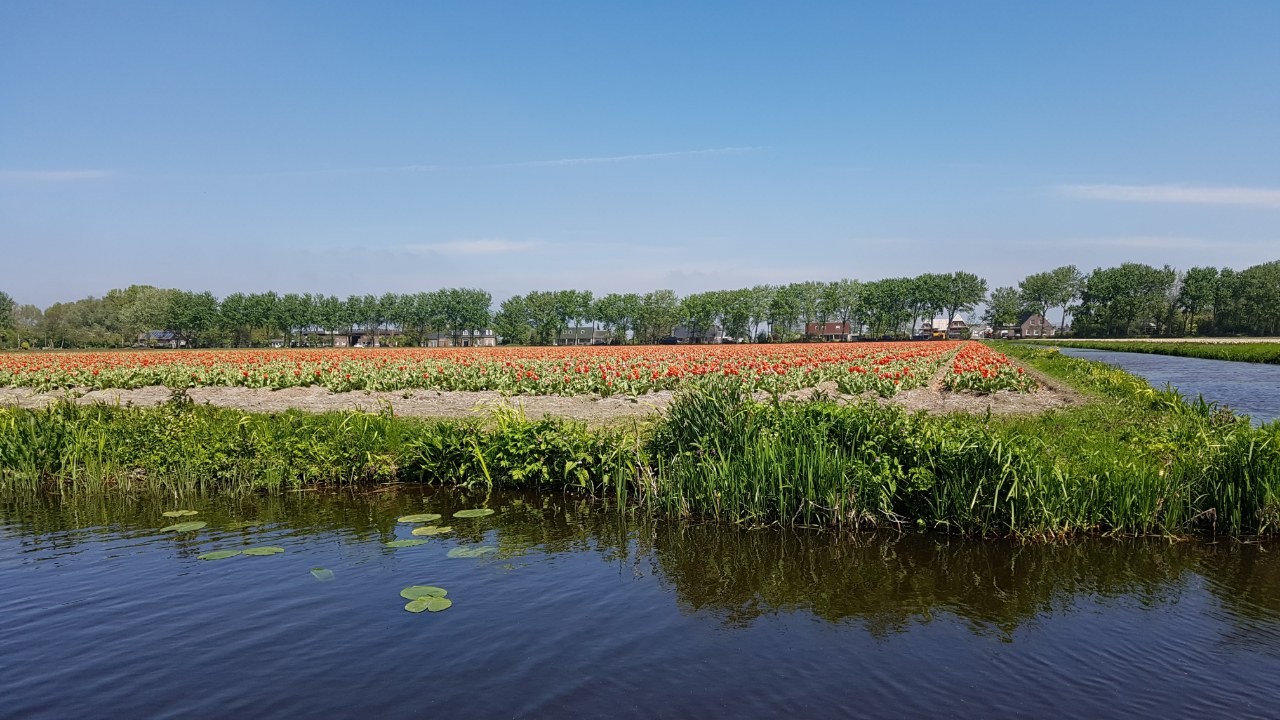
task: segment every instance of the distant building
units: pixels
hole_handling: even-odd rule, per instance
[[[1052,337],[1056,332],[1056,327],[1052,324],[1040,313],[1024,313],[1020,317],[1016,325],[1001,326],[995,334],[1002,337],[1017,338],[1037,338]]]
[[[847,322],[812,322],[805,325],[805,336],[812,339],[820,339],[824,341],[849,341],[854,335],[851,324]]]
[[[679,326],[674,329],[672,336],[676,344],[720,344],[728,341],[728,337],[721,327],[714,325],[705,330],[697,331],[686,326]]]
[[[186,340],[171,331],[160,331],[154,330],[148,332],[139,334],[136,340],[138,346],[148,347],[167,348],[175,349],[186,346]]]
[[[958,339],[970,336],[970,328],[962,316],[958,315],[953,319],[942,317],[927,321],[922,325],[920,333],[929,336],[934,339]]]
[[[426,346],[431,347],[493,347],[497,345],[497,337],[492,329],[462,331],[456,334],[441,332],[430,332],[426,337]]]
[[[611,337],[609,332],[591,327],[567,327],[557,335],[556,345],[605,345],[609,344]]]

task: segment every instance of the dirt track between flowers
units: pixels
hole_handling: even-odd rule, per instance
[[[660,414],[671,402],[675,394],[668,390],[639,396],[505,396],[496,392],[431,391],[393,392],[354,392],[334,393],[322,387],[291,388],[279,390],[236,387],[199,387],[184,391],[194,403],[258,413],[268,413],[298,410],[313,412],[349,411],[372,412],[390,411],[396,415],[431,418],[482,418],[498,408],[520,408],[529,419],[553,416],[603,424],[626,420],[640,420]],[[1033,372],[1041,387],[1034,393],[1001,392],[987,395],[943,391],[938,376],[928,386],[909,390],[878,401],[935,414],[962,413],[1025,414],[1082,404],[1085,399],[1072,389]],[[26,388],[0,388],[0,406],[40,408],[64,398],[82,404],[103,403],[146,408],[168,402],[174,393],[168,388],[158,386],[134,389],[79,390],[38,393]],[[839,402],[855,402],[875,395],[853,396],[840,394],[832,382],[816,388],[794,391],[781,396],[786,400],[800,400],[822,393]],[[768,399],[762,392],[757,398]]]

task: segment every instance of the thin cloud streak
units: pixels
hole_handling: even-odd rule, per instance
[[[1280,189],[1270,188],[1189,186],[1175,185],[1127,185],[1093,184],[1089,185],[1065,185],[1057,188],[1060,193],[1076,198],[1120,202],[1190,204],[1234,205],[1275,208],[1280,208]]]
[[[712,155],[734,154],[766,149],[762,146],[741,146],[694,150],[591,157],[564,158],[560,159],[503,163],[484,167],[541,167],[587,165],[665,159],[681,157]]]
[[[11,182],[39,183],[80,181],[101,179],[111,177],[115,175],[113,171],[90,169],[79,169],[77,170],[0,170],[0,181]]]
[[[416,255],[432,254],[437,255],[466,256],[501,255],[528,251],[542,246],[542,243],[535,241],[516,241],[498,238],[416,244],[404,246],[402,251]]]
[[[417,164],[386,166],[372,166],[274,172],[261,174],[260,177],[290,177],[358,174],[379,174],[427,172],[431,171],[489,169],[533,167],[559,167],[606,164],[703,156],[735,154],[766,149],[768,146],[741,146],[692,150],[607,156],[565,158],[548,160],[519,161],[499,163],[446,165],[440,164]]]

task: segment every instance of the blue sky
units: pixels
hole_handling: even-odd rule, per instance
[[[588,288],[598,293],[670,287],[682,293],[771,282],[972,270],[999,286],[1067,262],[1089,269],[1125,261],[1242,266],[1280,258],[1280,1],[1124,2],[661,3],[545,2],[57,2],[10,0],[0,5],[0,289],[39,306],[135,283],[229,292],[271,289],[341,294],[480,285],[499,298],[533,289]]]

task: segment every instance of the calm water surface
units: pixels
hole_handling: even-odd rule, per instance
[[[186,501],[14,499],[0,501],[0,716],[7,718],[140,718],[703,717],[1276,717],[1280,710],[1280,548],[1257,544],[1096,540],[1074,544],[1024,545],[918,536],[869,538],[804,531],[760,531],[658,522],[571,497],[504,494],[480,496],[413,490],[353,495],[301,493],[271,498],[206,498]],[[499,512],[487,518],[448,521],[456,532],[418,547],[391,549],[384,542],[413,536],[396,517],[413,512],[449,512],[486,503]],[[413,583],[444,586],[455,605],[438,614],[404,612],[400,589]],[[190,534],[159,533],[162,510],[194,508],[209,526]],[[200,561],[202,552],[259,545],[283,546],[281,555]],[[450,548],[482,545],[499,548],[483,558],[448,558]],[[329,582],[312,577],[316,566],[333,571]]]
[[[1238,414],[1249,415],[1256,424],[1280,419],[1280,366],[1274,365],[1100,350],[1069,348],[1058,348],[1063,354],[1107,363],[1144,378],[1154,387],[1161,388],[1168,383],[1190,398],[1201,395],[1208,401],[1228,406]]]

